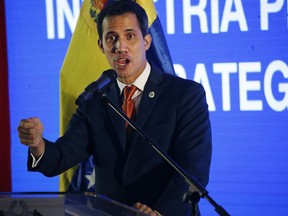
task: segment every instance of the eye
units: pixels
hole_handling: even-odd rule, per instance
[[[115,35],[109,34],[111,35],[106,35],[105,37],[105,41],[108,43],[114,43],[114,42],[116,39],[116,35]]]
[[[135,38],[135,34],[131,33],[127,34],[127,39],[129,40],[133,40]]]

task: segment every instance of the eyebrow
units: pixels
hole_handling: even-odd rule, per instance
[[[124,33],[125,32],[138,32],[134,29],[125,29]],[[119,34],[117,32],[113,31],[109,31],[104,35],[113,34]]]
[[[136,32],[136,30],[134,29],[126,29],[125,32],[127,32],[131,31]]]

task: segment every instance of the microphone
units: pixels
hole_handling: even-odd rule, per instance
[[[76,105],[79,105],[85,101],[87,101],[92,97],[95,92],[98,92],[107,87],[115,83],[117,75],[115,71],[112,69],[110,69],[103,72],[99,79],[93,82],[85,88],[85,91],[81,93],[75,102]]]

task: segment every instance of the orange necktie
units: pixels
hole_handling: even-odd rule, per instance
[[[124,97],[124,101],[122,107],[124,113],[131,119],[135,113],[135,105],[133,100],[132,99],[133,94],[134,94],[137,89],[137,87],[133,85],[129,86],[127,86],[123,89]],[[126,124],[125,123],[126,127],[128,126],[127,122]]]

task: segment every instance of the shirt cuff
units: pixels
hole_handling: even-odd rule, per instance
[[[30,154],[32,158],[32,168],[38,167],[37,166],[41,159],[43,155],[42,153],[38,159],[37,160],[31,152],[30,153]]]

